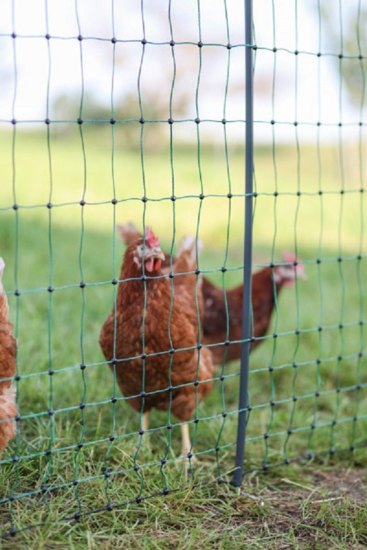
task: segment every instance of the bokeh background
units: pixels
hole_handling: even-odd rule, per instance
[[[229,288],[243,281],[245,114],[243,2],[210,0],[179,2],[143,1],[49,1],[3,0],[0,7],[0,249],[7,266],[4,280],[18,339],[18,397],[21,419],[18,437],[3,459],[2,486],[16,494],[36,491],[36,503],[25,497],[17,500],[17,526],[44,512],[37,502],[42,485],[64,486],[49,503],[55,516],[78,506],[93,508],[99,499],[136,497],[143,482],[143,496],[162,489],[163,479],[159,461],[167,445],[166,414],[155,414],[150,443],[138,437],[139,419],[122,399],[112,408],[113,378],[98,346],[98,333],[113,304],[113,280],[118,274],[124,249],[115,232],[115,224],[130,221],[152,225],[166,248],[186,234],[198,234],[204,244],[200,267],[214,281]],[[248,425],[248,467],[259,467],[303,455],[364,445],[366,429],[366,212],[366,42],[367,2],[356,0],[332,3],[323,1],[257,0],[254,7],[255,63],[255,134],[254,269],[280,260],[283,249],[294,252],[303,260],[308,278],[280,295],[269,336],[251,358],[250,401],[253,408]],[[198,470],[203,477],[230,475],[235,447],[239,364],[223,365],[225,380],[215,382],[212,394],[200,410],[203,419],[194,435],[194,451],[201,454]],[[172,462],[166,467],[170,488],[183,481],[182,471]],[[173,429],[171,459],[179,452],[179,430]],[[132,470],[134,457],[145,467],[142,479]],[[103,473],[106,465],[116,473],[107,485]],[[112,429],[119,437],[112,446],[108,439]],[[75,446],[82,440],[86,446],[75,454]],[[86,479],[75,490],[74,478]],[[49,407],[58,412],[51,419],[47,413]],[[14,465],[11,459],[14,453],[22,458]],[[225,264],[230,269],[223,275],[219,269]],[[79,402],[89,403],[81,412]]]

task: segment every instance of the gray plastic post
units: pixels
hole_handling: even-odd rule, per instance
[[[246,146],[245,155],[246,159],[245,182],[246,195],[245,200],[245,232],[244,257],[243,314],[241,364],[239,396],[239,409],[237,435],[236,458],[236,465],[234,474],[231,484],[237,487],[241,486],[243,477],[245,444],[248,400],[248,379],[250,344],[251,283],[252,279],[252,234],[253,200],[253,59],[252,36],[252,25],[253,19],[252,0],[245,0],[245,60],[246,82]]]

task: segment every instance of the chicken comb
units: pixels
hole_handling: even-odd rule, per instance
[[[150,226],[146,226],[145,233],[145,240],[148,245],[152,248],[158,247],[159,245],[159,240],[155,235],[153,231]]]
[[[284,252],[282,252],[282,259],[283,259],[285,263],[292,263],[298,260],[295,254],[291,252],[287,251]]]

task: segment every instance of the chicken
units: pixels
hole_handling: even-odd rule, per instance
[[[204,302],[203,337],[203,343],[208,344],[213,355],[213,362],[217,365],[221,364],[224,358],[225,351],[227,348],[226,361],[236,360],[241,357],[242,324],[243,292],[243,285],[226,291],[226,296],[228,308],[228,319],[229,329],[227,338],[227,322],[225,301],[223,289],[217,287],[209,279],[204,277],[202,291]],[[283,264],[272,267],[267,267],[253,274],[252,279],[252,320],[253,328],[252,335],[255,339],[251,346],[251,352],[259,346],[269,327],[272,313],[275,306],[275,300],[274,291],[277,297],[282,288],[293,285],[296,279],[306,279],[303,264],[291,253],[283,253]],[[133,223],[118,226],[118,233],[121,239],[127,244],[141,235]],[[168,256],[163,264],[163,268],[169,271],[170,260]],[[224,344],[229,341],[228,347]]]
[[[210,348],[213,354],[213,360],[216,365],[223,362],[226,347],[228,348],[226,357],[227,361],[241,359],[241,348],[242,330],[243,286],[241,285],[226,291],[229,322],[229,330],[227,338],[226,308],[223,290],[212,284],[208,279],[203,279],[204,310],[204,344],[222,344]],[[273,310],[275,306],[275,294],[277,299],[282,288],[292,286],[296,278],[305,279],[303,264],[290,253],[283,253],[284,264],[273,267],[267,267],[253,274],[252,279],[252,337],[251,352],[260,345],[269,327]],[[227,341],[231,342],[229,346],[222,345]]]
[[[3,260],[0,256],[0,455],[6,447],[9,441],[15,437],[16,429],[16,424],[15,420],[16,412],[16,408],[15,389],[10,380],[3,380],[14,376],[16,368],[16,342],[12,335],[12,325],[8,320],[9,311],[7,298],[4,292],[2,281],[2,277],[5,265]]]
[[[182,423],[182,455],[186,456],[192,451],[187,421],[192,418],[198,402],[211,391],[213,368],[211,352],[200,345],[198,312],[202,311],[201,276],[191,272],[196,270],[196,247],[194,238],[188,237],[183,240],[173,266],[174,279],[164,276],[162,268],[165,257],[153,232],[147,227],[145,240],[139,235],[132,239],[124,255],[116,301],[116,311],[112,311],[102,328],[99,341],[105,357],[113,370],[115,365],[117,382],[128,403],[137,411],[143,411],[143,431],[148,430],[148,413],[153,408],[165,411],[169,409]],[[173,294],[170,288],[173,280]]]

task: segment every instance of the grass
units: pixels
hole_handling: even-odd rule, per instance
[[[173,428],[168,450],[167,414],[154,413],[150,435],[138,436],[139,418],[122,398],[112,405],[113,379],[98,346],[98,333],[113,304],[113,289],[110,282],[119,268],[124,247],[113,239],[113,223],[133,220],[142,223],[144,193],[139,153],[120,148],[116,126],[115,188],[117,199],[137,198],[112,205],[111,138],[86,131],[86,192],[82,232],[80,204],[84,182],[83,156],[78,136],[51,135],[52,182],[51,211],[44,206],[49,201],[50,183],[45,135],[18,133],[15,151],[15,201],[21,208],[13,210],[11,134],[0,133],[0,253],[6,261],[5,285],[9,293],[18,287],[21,296],[10,294],[9,301],[19,343],[18,366],[21,377],[17,387],[21,420],[17,441],[4,453],[0,478],[2,497],[12,492],[23,497],[0,506],[1,534],[10,530],[9,507],[16,530],[46,519],[46,524],[2,544],[12,547],[22,541],[31,548],[135,546],[138,539],[142,548],[227,547],[246,543],[251,547],[357,547],[366,543],[366,508],[360,480],[365,478],[366,451],[356,450],[352,469],[350,455],[343,453],[302,466],[296,465],[259,477],[249,473],[242,492],[214,481],[218,476],[230,481],[234,463],[239,364],[224,366],[225,380],[215,382],[211,396],[200,407],[200,423],[191,431],[199,461],[193,473],[199,487],[190,490],[179,455],[179,426]],[[346,146],[343,173],[335,150],[321,149],[323,195],[318,195],[319,175],[315,147],[301,147],[299,167],[295,149],[278,147],[276,155],[279,197],[274,198],[275,175],[271,149],[259,149],[256,158],[257,196],[254,225],[254,261],[258,265],[280,258],[281,249],[296,249],[305,263],[308,280],[282,293],[269,335],[251,358],[250,395],[252,409],[248,427],[247,464],[250,469],[311,453],[328,452],[365,444],[367,422],[366,371],[365,342],[367,262],[362,220],[366,212],[366,193],[360,193],[356,151]],[[243,178],[243,154],[234,148],[230,153],[232,200],[226,197],[229,190],[223,149],[202,148],[201,164],[204,200],[193,197],[201,192],[195,149],[174,149],[175,203],[168,198],[173,195],[168,146],[156,152],[145,152],[146,195],[150,200],[146,203],[146,219],[160,236],[165,247],[170,245],[174,219],[177,242],[184,234],[196,232],[200,205],[199,232],[204,244],[201,268],[220,285],[223,276],[219,269],[225,260],[227,222],[231,205],[228,267],[224,280],[229,287],[241,281],[243,204]],[[59,523],[63,517],[105,506],[111,503],[121,509],[80,518],[80,522]],[[179,491],[135,504],[126,502],[161,491],[165,488]],[[79,282],[86,281],[84,309]],[[45,485],[58,488],[44,494],[39,491]],[[160,459],[167,454],[168,462],[162,470]],[[45,455],[52,435],[52,455]],[[10,460],[14,453],[21,458],[16,464]],[[84,446],[76,452],[75,446],[82,439]],[[50,284],[56,289],[51,295],[46,289]],[[117,437],[113,443],[108,440],[112,432]],[[337,482],[345,478],[346,490]],[[106,465],[111,477],[103,477]],[[58,412],[50,418],[49,407]],[[347,193],[339,194],[343,182]],[[89,365],[82,372],[80,362]]]

